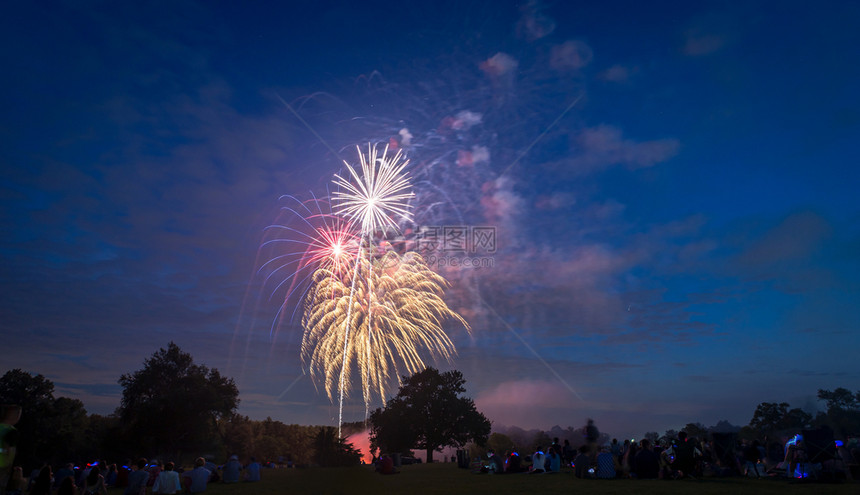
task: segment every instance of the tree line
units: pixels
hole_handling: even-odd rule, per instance
[[[309,465],[358,464],[361,455],[336,436],[336,429],[324,426],[288,425],[270,418],[260,421],[235,413],[239,403],[239,392],[232,378],[222,376],[218,370],[194,363],[192,356],[171,342],[166,349],[161,348],[145,361],[142,369],[121,376],[118,381],[123,390],[120,406],[110,415],[88,414],[80,400],[54,396],[54,384],[44,376],[15,369],[6,372],[0,379],[0,404],[19,404],[24,412],[16,427],[21,434],[14,463],[34,469],[46,462],[55,465],[73,462],[78,465],[98,459],[108,459],[117,462],[140,457],[171,459],[181,462],[203,455],[222,460],[232,454],[269,461]]]
[[[298,465],[357,465],[361,455],[331,427],[288,424],[270,419],[254,420],[236,413],[240,396],[234,380],[193,361],[192,357],[172,342],[149,357],[141,370],[122,375],[118,381],[123,390],[120,406],[111,415],[88,414],[80,400],[54,396],[54,384],[46,378],[17,369],[7,371],[0,379],[0,404],[20,404],[25,412],[17,426],[23,440],[17,448],[16,464],[34,468],[46,462],[56,465],[68,462],[81,463],[103,458],[119,461],[139,457],[168,458],[180,462],[205,454],[220,460],[230,454]],[[444,447],[471,445],[503,451],[514,445],[522,449],[549,444],[550,438],[581,439],[581,432],[570,427],[550,431],[492,428],[489,420],[477,410],[471,398],[463,397],[465,380],[459,371],[438,372],[433,367],[404,378],[398,394],[368,417],[371,445],[376,453],[410,452],[414,449],[425,450],[428,459]],[[818,398],[827,408],[814,416],[787,403],[759,403],[748,425],[738,428],[724,421],[710,428],[691,422],[682,428],[688,435],[705,439],[710,431],[736,432],[740,438],[752,439],[821,426],[830,427],[839,437],[860,434],[860,393],[841,388],[818,391]],[[653,441],[677,436],[675,429],[664,433],[648,432],[643,436]],[[346,434],[364,430],[365,423],[343,424]]]

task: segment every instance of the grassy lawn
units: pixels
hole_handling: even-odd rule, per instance
[[[838,484],[808,483],[794,483],[784,479],[746,479],[740,478],[669,481],[653,480],[581,480],[574,477],[571,471],[545,475],[487,475],[473,474],[450,463],[438,463],[402,466],[399,474],[387,476],[379,475],[369,466],[350,468],[270,469],[263,470],[263,481],[258,483],[212,484],[207,490],[207,495],[262,495],[289,494],[354,495],[367,494],[382,495],[394,493],[454,495],[494,494],[552,494],[557,493],[618,494],[720,494],[781,495],[804,494],[860,494],[860,483],[846,482]],[[121,494],[121,489],[111,490],[111,495]]]

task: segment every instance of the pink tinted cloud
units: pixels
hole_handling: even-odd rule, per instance
[[[515,218],[521,213],[525,205],[525,200],[513,190],[513,181],[504,176],[502,176],[493,181],[486,182],[482,187],[483,195],[481,199],[485,219],[491,224],[509,226]]]
[[[579,40],[569,40],[552,48],[550,59],[550,66],[556,70],[563,71],[580,70],[589,64],[593,57],[593,52],[589,45]]]
[[[440,129],[448,129],[448,128],[459,131],[467,130],[482,123],[482,113],[478,113],[467,110],[459,111],[455,116],[449,116],[442,119],[441,125]]]
[[[536,198],[535,203],[535,208],[539,210],[546,210],[551,211],[572,206],[576,203],[576,199],[574,195],[569,193],[558,192],[548,195],[541,195]]]
[[[496,387],[481,391],[475,399],[476,408],[495,424],[508,425],[515,425],[525,428],[545,428],[549,425],[557,423],[562,419],[557,417],[557,411],[563,408],[570,408],[573,403],[581,402],[575,396],[560,383],[537,380],[513,380],[499,383]]]
[[[579,246],[562,254],[565,259],[556,261],[553,265],[555,269],[552,276],[560,281],[571,280],[576,280],[575,285],[580,286],[596,287],[600,280],[613,276],[629,268],[632,261],[625,254],[614,251],[605,245],[595,244]]]
[[[678,139],[670,138],[647,141],[638,141],[624,138],[620,129],[610,125],[602,125],[585,129],[574,138],[574,142],[580,153],[569,162],[578,173],[586,173],[600,170],[615,165],[622,165],[631,170],[650,167],[658,163],[668,160],[677,154],[680,147]]]
[[[518,68],[518,61],[511,56],[502,52],[499,52],[479,64],[479,68],[492,78],[497,78],[513,72]]]
[[[539,404],[545,407],[557,407],[569,405],[571,393],[561,383],[536,380],[516,380],[499,383],[496,387],[481,391],[476,398],[475,402],[479,409],[496,409],[524,405],[535,405]]]
[[[686,33],[683,49],[683,53],[690,56],[702,56],[711,54],[717,52],[725,45],[727,41],[725,37],[720,35],[699,32],[698,30],[691,30]]]
[[[617,83],[623,83],[629,81],[632,70],[622,65],[616,64],[603,71],[598,74],[598,78],[602,80]]]
[[[461,167],[471,167],[477,164],[489,162],[490,158],[490,154],[488,148],[476,145],[471,148],[471,150],[458,150],[456,164]]]
[[[520,36],[525,38],[529,41],[534,41],[545,37],[551,34],[555,29],[556,25],[555,21],[544,13],[545,6],[539,0],[530,0],[521,7],[521,16],[517,24],[517,31]]]

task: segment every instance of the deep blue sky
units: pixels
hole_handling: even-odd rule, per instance
[[[302,373],[297,324],[270,331],[278,306],[253,275],[264,227],[277,221],[280,195],[323,196],[342,159],[355,162],[355,144],[412,136],[404,145],[416,183],[416,218],[423,225],[494,226],[499,238],[492,268],[439,270],[453,283],[448,302],[469,320],[473,332],[450,328],[459,356],[437,366],[462,370],[479,409],[496,423],[523,427],[580,426],[590,416],[607,432],[625,436],[682,427],[688,422],[746,424],[760,401],[783,401],[813,411],[818,388],[860,388],[860,296],[860,95],[860,9],[854,2],[314,2],[253,6],[230,2],[15,2],[5,7],[0,26],[0,203],[2,368],[44,373],[64,396],[81,398],[90,412],[109,413],[120,403],[119,378],[172,339],[201,362],[236,378],[245,415],[303,424],[336,423],[338,409]],[[365,409],[357,397],[347,401],[347,420],[360,420]]]

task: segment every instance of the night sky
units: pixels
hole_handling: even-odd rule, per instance
[[[495,424],[531,428],[581,426],[592,416],[603,431],[621,437],[722,420],[745,426],[759,402],[783,402],[815,412],[817,389],[860,388],[860,151],[860,6],[854,2],[555,2],[461,1],[391,2],[311,1],[250,6],[242,2],[70,2],[8,2],[0,19],[0,215],[2,368],[41,373],[54,382],[57,395],[81,399],[90,413],[110,414],[120,403],[119,375],[140,369],[145,359],[172,340],[200,362],[236,379],[244,415],[302,424],[337,424],[337,406],[302,372],[300,317],[273,326],[285,294],[260,279],[256,268],[277,253],[260,247],[269,225],[294,221],[281,206],[329,194],[332,176],[358,160],[354,146],[374,142],[399,144],[410,159],[416,223],[425,226],[492,227],[496,245],[469,253],[486,267],[434,267],[452,283],[447,302],[468,320],[472,331],[449,325],[459,356],[436,367],[463,371],[469,395]],[[365,406],[356,394],[347,400],[344,420],[362,420]]]

